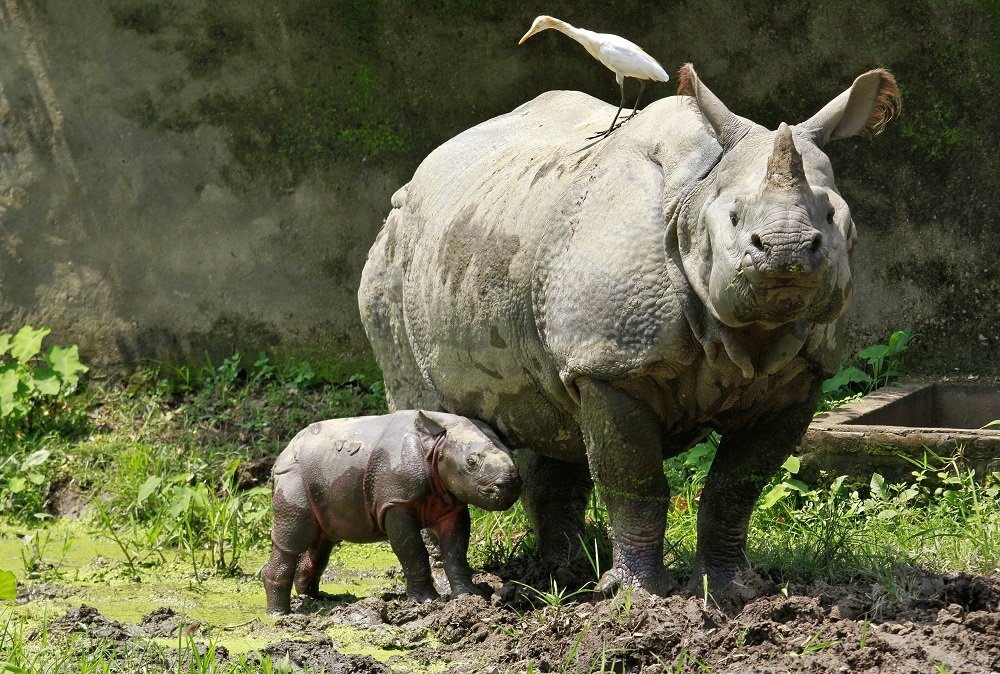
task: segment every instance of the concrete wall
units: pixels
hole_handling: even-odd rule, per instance
[[[239,0],[0,0],[0,332],[28,323],[53,327],[53,342],[80,344],[85,360],[106,369],[150,360],[177,361],[268,349],[277,357],[333,358],[367,353],[354,300],[367,249],[389,208],[389,197],[430,150],[461,130],[552,88],[580,89],[614,103],[619,95],[612,75],[567,38],[550,31],[517,48],[516,41],[541,9],[585,27],[622,34],[645,46],[671,72],[688,60],[732,110],[769,126],[805,119],[866,69],[880,65],[894,70],[904,93],[904,115],[879,138],[837,142],[829,147],[842,191],[852,205],[861,236],[856,263],[856,300],[850,314],[850,349],[885,339],[892,330],[911,325],[919,335],[908,365],[915,370],[1000,372],[1000,209],[997,205],[1000,4],[994,2],[728,1],[583,3],[551,0],[543,8],[472,0]],[[646,88],[649,99],[672,94],[673,83]]]

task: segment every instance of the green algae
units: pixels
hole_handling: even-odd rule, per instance
[[[242,575],[227,577],[219,575],[196,576],[174,551],[160,550],[156,556],[167,561],[139,568],[143,579],[137,583],[124,572],[124,557],[115,544],[78,522],[58,521],[34,531],[0,524],[0,569],[12,571],[17,578],[19,603],[0,602],[0,624],[14,623],[22,625],[26,633],[84,605],[92,607],[109,620],[128,625],[142,624],[155,610],[169,608],[176,616],[177,626],[238,656],[281,640],[302,638],[294,622],[268,615],[263,587],[259,575],[269,551],[261,549],[244,552]],[[349,599],[359,599],[401,589],[398,561],[387,543],[361,545],[343,544],[335,549],[320,587],[324,592]],[[412,663],[407,660],[409,649],[432,642],[430,635],[404,635],[389,626],[369,629],[337,624],[322,630],[332,638],[341,653],[367,655],[405,670],[424,672],[443,671],[443,666]],[[166,648],[177,647],[177,634],[148,638],[150,642]],[[304,610],[314,612],[315,603]]]

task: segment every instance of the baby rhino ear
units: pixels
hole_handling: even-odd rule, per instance
[[[425,414],[422,410],[418,410],[416,425],[417,430],[426,435],[433,437],[437,437],[446,433],[446,428]]]

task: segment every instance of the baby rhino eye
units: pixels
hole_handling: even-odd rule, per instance
[[[468,468],[472,469],[476,468],[479,464],[480,458],[478,454],[470,454],[466,459],[466,463]]]

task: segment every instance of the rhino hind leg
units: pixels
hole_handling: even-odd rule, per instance
[[[538,550],[544,563],[554,569],[568,569],[584,559],[581,536],[584,532],[584,513],[593,485],[587,465],[572,463],[540,455],[530,450],[519,450],[519,471],[522,477],[522,503],[536,536]]]
[[[287,474],[275,476],[275,489],[273,495],[272,549],[270,557],[262,572],[262,577],[265,588],[268,614],[281,614],[290,612],[290,597],[293,581],[297,576],[300,557],[314,545],[321,535],[321,531],[310,509],[293,501],[301,493],[301,482],[296,476]]]
[[[337,542],[320,535],[306,551],[299,555],[295,576],[295,589],[299,595],[322,599],[331,596],[319,590],[320,579],[327,566],[331,552]]]

